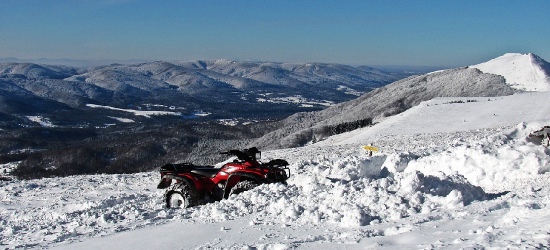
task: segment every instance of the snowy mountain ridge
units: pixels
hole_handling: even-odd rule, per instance
[[[0,125],[13,126],[30,122],[20,118],[27,116],[42,116],[61,126],[79,126],[84,123],[100,126],[111,121],[108,117],[87,108],[87,103],[118,108],[137,107],[147,104],[169,107],[181,107],[184,115],[190,115],[195,110],[203,110],[216,116],[228,119],[234,118],[251,119],[280,119],[301,111],[319,110],[331,105],[352,99],[375,88],[380,87],[410,74],[386,72],[372,68],[358,68],[344,65],[320,63],[297,64],[260,62],[240,62],[225,60],[173,62],[159,61],[127,65],[115,64],[83,68],[34,64],[30,63],[0,63]],[[64,124],[55,115],[61,109],[81,120],[74,124]],[[129,119],[134,117],[123,117]]]
[[[520,79],[524,88],[519,89],[517,84],[511,84],[507,78],[499,74],[485,73],[475,67],[467,67],[437,71],[422,75],[412,76],[392,83],[367,93],[353,100],[335,105],[321,111],[295,114],[281,122],[280,128],[266,135],[255,142],[256,145],[274,148],[294,147],[321,140],[326,136],[327,127],[346,122],[351,122],[363,119],[371,118],[377,121],[402,112],[421,103],[437,97],[490,97],[510,95],[524,91],[528,88],[542,91],[547,84],[550,88],[550,82],[536,80],[528,81],[530,79],[544,79],[539,76],[547,74],[543,69],[550,69],[549,64],[542,59],[532,54],[527,55],[507,54],[483,64],[483,68],[497,69],[504,68],[503,73],[513,69],[510,79]]]
[[[550,64],[536,55],[531,53],[526,54],[512,53],[508,53],[504,55],[483,63],[470,66],[472,68],[476,68],[485,73],[489,73],[503,76],[508,84],[514,88],[526,91],[550,91]]]

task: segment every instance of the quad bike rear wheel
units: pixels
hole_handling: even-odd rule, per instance
[[[229,197],[233,196],[231,195],[236,195],[245,191],[247,191],[254,188],[258,186],[258,184],[253,181],[247,180],[237,183],[233,188],[232,188],[229,194]]]
[[[191,188],[185,183],[176,183],[170,187],[167,191],[165,196],[166,198],[166,206],[169,208],[186,208],[194,206],[198,203],[191,192]]]

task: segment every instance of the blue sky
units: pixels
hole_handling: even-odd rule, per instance
[[[465,66],[489,60],[508,52],[534,53],[550,61],[550,0],[514,1],[510,0],[492,1],[403,0],[373,1],[366,0],[352,1],[258,0],[253,1],[229,0],[168,0],[162,1],[114,0],[0,0],[0,57],[35,58],[65,58],[83,60],[113,59],[170,60],[220,59],[289,62],[330,62],[357,65]]]

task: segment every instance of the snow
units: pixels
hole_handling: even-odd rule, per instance
[[[193,115],[202,117],[211,115],[212,113],[200,111],[198,111]]]
[[[134,123],[135,121],[131,119],[117,117],[113,117],[109,116],[109,118],[111,118],[123,123]]]
[[[363,92],[354,90],[354,89],[348,87],[343,85],[339,85],[337,89],[338,90],[350,95],[360,96],[365,93]]]
[[[467,131],[490,128],[497,128],[516,125],[522,122],[530,122],[542,120],[550,120],[550,106],[545,104],[550,97],[550,92],[529,92],[503,97],[443,97],[424,102],[400,114],[387,118],[369,129],[357,130],[330,138],[322,143],[328,145],[336,143],[340,144],[361,143],[365,144],[373,141],[375,137],[438,133],[449,133],[463,131]]]
[[[144,111],[128,109],[124,109],[107,106],[92,104],[88,104],[85,106],[92,108],[100,108],[114,110],[119,111],[132,113],[137,116],[142,116],[148,118],[149,118],[154,115],[168,115],[181,116],[181,113],[177,112],[161,111]],[[125,121],[128,122],[130,121]]]
[[[4,176],[8,176],[12,170],[16,168],[19,163],[20,162],[10,162],[12,163],[0,164],[0,178],[2,178]]]
[[[314,105],[325,106],[329,107],[330,106],[334,105],[334,102],[330,101],[315,100],[303,97],[302,95],[283,97],[270,97],[270,93],[267,94],[261,94],[259,95],[266,97],[264,98],[257,98],[255,99],[259,102],[282,103],[299,104],[301,108],[302,107],[314,107]]]
[[[220,124],[228,126],[235,126],[244,125],[248,125],[256,123],[261,122],[261,120],[249,119],[231,118],[233,119],[219,119],[216,121]]]
[[[476,68],[485,73],[489,73],[503,76],[506,80],[508,84],[517,89],[529,91],[550,91],[550,76],[546,72],[548,69],[545,62],[533,54],[508,53],[502,56],[483,63],[471,66],[470,67]]]
[[[155,171],[135,174],[94,175],[0,182],[0,243],[3,248],[104,249],[351,249],[542,249],[550,246],[550,150],[528,134],[550,123],[550,92],[530,92],[511,96],[484,98],[437,98],[423,103],[401,114],[387,118],[372,126],[336,136],[306,147],[262,152],[264,160],[283,158],[290,162],[291,176],[287,185],[275,184],[264,185],[225,200],[187,209],[166,209],[162,199],[163,191],[155,189],[160,175]],[[380,149],[370,157],[363,145],[374,145]]]
[[[43,127],[56,127],[49,119],[41,116],[26,116],[26,118],[41,125]]]

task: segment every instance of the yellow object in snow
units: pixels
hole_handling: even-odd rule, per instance
[[[376,147],[372,146],[363,146],[362,148],[369,151],[377,152],[380,150]]]

